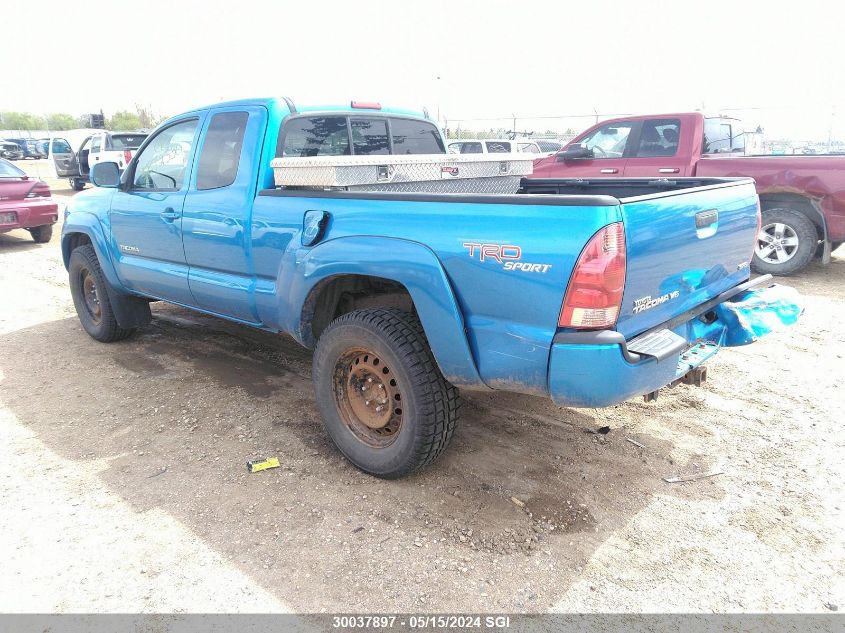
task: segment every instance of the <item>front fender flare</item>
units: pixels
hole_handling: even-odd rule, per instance
[[[118,277],[111,257],[105,232],[99,219],[95,214],[86,212],[76,211],[66,217],[62,228],[61,245],[63,261],[66,269],[68,270],[71,252],[71,236],[75,233],[85,234],[90,240],[99,260],[100,265],[107,280],[113,288],[120,288],[121,284]]]
[[[319,283],[332,277],[344,275],[363,275],[383,278],[402,284],[410,294],[437,363],[444,376],[454,385],[465,388],[488,389],[480,377],[467,340],[463,315],[458,305],[447,276],[434,252],[420,243],[393,238],[356,236],[330,240],[311,249],[300,249],[296,254],[296,265],[287,267],[289,278],[280,280],[279,288],[289,288],[288,300],[290,320],[286,329],[306,346],[314,345],[309,332],[303,332],[303,309],[310,294]]]

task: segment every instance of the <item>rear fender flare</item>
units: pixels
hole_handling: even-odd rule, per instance
[[[280,305],[280,314],[291,316],[286,329],[305,346],[312,347],[316,343],[307,327],[303,315],[311,293],[320,282],[342,275],[362,275],[382,278],[402,284],[410,294],[435,358],[442,373],[453,384],[463,388],[488,389],[480,377],[466,337],[464,320],[447,276],[434,252],[420,243],[393,238],[356,236],[330,240],[311,249],[302,249],[296,253],[296,264],[285,268],[289,273],[279,281],[279,288],[287,288],[288,311]]]

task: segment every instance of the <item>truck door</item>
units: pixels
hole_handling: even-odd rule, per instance
[[[79,168],[76,154],[74,152],[70,143],[64,138],[55,137],[51,139],[48,148],[49,159],[55,171],[57,178],[70,178],[79,176]]]
[[[675,118],[660,119],[644,119],[638,134],[631,139],[632,145],[623,175],[633,177],[660,177],[669,178],[687,176],[690,165],[690,134],[682,135],[681,119]]]
[[[562,155],[558,154],[536,162],[534,175],[538,177],[579,178],[610,177],[621,177],[625,170],[629,148],[629,139],[633,136],[632,131],[638,126],[636,122],[626,121],[606,124],[594,129],[579,141],[580,145],[590,151],[590,157],[563,160]]]
[[[182,241],[182,215],[201,118],[193,117],[179,120],[158,131],[141,149],[130,170],[124,172],[121,186],[115,193],[111,203],[110,218],[117,273],[127,287],[152,296],[178,303],[194,305],[188,284],[188,274]]]
[[[191,182],[184,205],[182,224],[185,257],[189,268],[189,286],[198,307],[223,315],[254,323],[259,323],[254,301],[254,273],[250,255],[252,205],[256,194],[258,164],[266,125],[267,111],[262,106],[213,109],[206,118]]]
[[[92,137],[88,156],[89,170],[96,164],[100,162],[104,148],[104,138],[102,134],[97,134]]]

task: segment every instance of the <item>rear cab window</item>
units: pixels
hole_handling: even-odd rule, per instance
[[[352,139],[353,155],[369,155],[390,154],[391,152],[387,121],[385,118],[355,118],[349,119]]]
[[[303,115],[291,117],[283,122],[276,153],[277,157],[305,157],[351,155],[424,154],[445,154],[446,150],[438,129],[433,123],[399,116],[325,115]]]
[[[433,124],[413,119],[395,118],[390,118],[390,125],[394,154],[441,154],[445,152],[442,139],[437,128]]]
[[[144,134],[135,134],[131,135],[125,134],[114,134],[109,137],[108,147],[115,150],[132,149],[138,149],[148,135]]]

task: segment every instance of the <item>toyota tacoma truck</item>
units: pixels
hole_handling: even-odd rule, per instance
[[[762,222],[751,265],[756,272],[786,275],[802,270],[816,255],[825,264],[829,262],[831,252],[840,246],[845,238],[845,156],[831,155],[787,156],[761,155],[745,155],[746,137],[739,120],[725,117],[706,117],[698,112],[616,118],[597,124],[577,136],[558,153],[535,163],[534,175],[559,178],[646,177],[654,178],[683,176],[748,177],[754,178],[762,209]]]
[[[356,466],[379,477],[397,478],[432,462],[450,444],[460,415],[459,390],[501,390],[546,396],[562,406],[605,407],[691,377],[701,377],[701,364],[727,340],[720,307],[767,286],[767,278],[750,281],[749,263],[759,223],[758,199],[751,179],[682,178],[674,180],[637,179],[593,182],[524,179],[520,190],[510,194],[432,193],[277,187],[271,162],[297,156],[423,153],[450,160],[437,126],[423,115],[371,106],[298,108],[288,99],[257,99],[213,105],[173,117],[151,133],[122,174],[114,162],[92,167],[93,188],[74,197],[67,206],[62,233],[62,251],[75,307],[83,327],[96,341],[111,342],[126,338],[151,320],[150,302],[166,301],[275,333],[285,333],[313,351],[313,382],[324,428],[342,453]]]

